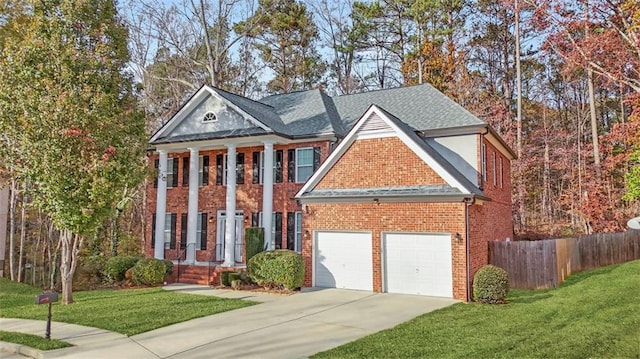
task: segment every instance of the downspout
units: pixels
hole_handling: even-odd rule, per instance
[[[465,208],[465,237],[466,259],[466,289],[467,301],[470,302],[471,300],[471,282],[470,263],[471,265],[470,256],[470,242],[469,235],[470,237],[469,214],[469,207],[475,203],[475,197],[469,198],[464,198]]]

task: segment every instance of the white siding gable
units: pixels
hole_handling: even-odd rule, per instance
[[[452,165],[473,184],[478,186],[478,175],[479,171],[478,166],[478,137],[475,133],[469,135],[465,135],[442,137],[434,138],[436,143],[431,143],[434,148]]]

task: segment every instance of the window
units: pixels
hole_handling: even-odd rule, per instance
[[[481,187],[484,187],[484,183],[486,182],[486,147],[483,141],[481,144],[481,179],[482,183]]]
[[[504,183],[503,178],[503,159],[501,156],[499,160],[500,167],[499,171],[500,177],[500,188],[503,188]]]
[[[207,246],[207,213],[203,213],[199,212],[197,216],[196,243],[196,249],[201,250],[206,250]],[[185,250],[187,242],[188,213],[183,213],[181,217],[181,237],[180,248]]]
[[[262,184],[264,181],[264,151],[257,152],[253,152],[253,176],[252,183],[258,183]],[[282,183],[283,181],[282,171],[283,165],[283,150],[273,150],[273,183]]]
[[[170,213],[166,213],[165,216],[164,240],[164,245],[165,249],[170,249],[171,247],[171,238],[172,240],[171,231],[171,224],[172,214]]]
[[[228,170],[227,165],[227,161],[228,157],[227,154],[218,154],[216,157],[216,185],[227,185],[227,174]],[[236,184],[244,184],[244,153],[236,153]]]
[[[204,155],[199,157],[198,182],[199,186],[204,186],[208,185],[209,160],[209,156]],[[183,175],[182,180],[182,185],[186,188],[189,184],[189,179],[190,157],[183,157],[183,162],[182,171]]]
[[[207,213],[200,212],[197,217],[196,242],[196,249],[203,250],[207,250]]]
[[[166,179],[167,187],[177,187],[178,183],[178,159],[176,158],[168,158],[167,163],[167,170]]]
[[[492,157],[493,166],[492,170],[493,180],[493,185],[496,186],[497,186],[497,162],[495,150],[492,154],[493,158]]]
[[[175,249],[176,239],[176,224],[177,214],[173,213],[165,213],[165,220],[164,229],[162,235],[163,243],[165,249]],[[151,247],[154,248],[155,246],[156,233],[155,228],[156,220],[156,216],[155,212],[152,216],[153,225],[152,226],[152,230]]]
[[[313,173],[313,148],[302,148],[296,150],[296,182],[305,182]]]
[[[212,112],[208,112],[204,115],[203,120],[203,122],[213,122],[217,121],[217,119],[216,115]]]
[[[308,147],[306,148],[288,149],[288,181],[291,182],[303,183],[307,181],[320,164],[320,153],[321,151],[319,147]]]
[[[167,158],[167,165],[166,182],[168,188],[173,187],[177,187],[178,183],[178,179],[177,175],[178,171],[178,158]],[[157,172],[159,169],[159,159],[155,159],[154,166]],[[154,180],[154,187],[157,188],[158,180],[158,175]]]
[[[302,248],[302,212],[287,212],[287,249],[295,251],[300,253]]]

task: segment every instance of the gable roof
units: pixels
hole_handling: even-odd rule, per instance
[[[376,105],[372,105],[359,119],[344,139],[294,197],[298,200],[308,200],[332,198],[347,198],[354,200],[359,198],[384,197],[428,196],[442,198],[448,197],[452,198],[475,197],[483,199],[488,199],[480,189],[472,183],[452,165],[426,140],[418,136],[414,130],[384,109]],[[361,136],[371,135],[375,136],[390,131],[394,133],[448,184],[444,185],[432,186],[393,187],[375,188],[316,190],[315,188],[329,171],[346,152],[353,143]],[[373,115],[377,115],[375,120],[371,121]]]
[[[267,124],[275,125],[276,129],[283,129],[277,122],[276,118],[271,118],[268,111],[255,111],[258,103],[254,104],[252,100],[209,86],[203,85],[200,89],[195,92],[191,97],[178,111],[171,119],[155,132],[150,140],[151,144],[178,142],[186,141],[196,139],[204,139],[215,138],[217,132],[211,133],[203,133],[195,135],[173,137],[168,137],[171,133],[188,115],[193,109],[193,107],[205,100],[209,96],[213,96],[221,99],[230,106],[246,117],[254,126],[248,127],[249,135],[259,132],[262,133],[272,133],[277,131]],[[238,135],[242,135],[242,131],[237,129],[232,131]],[[181,137],[191,138],[189,139],[181,139]],[[263,113],[256,118],[259,113]]]
[[[339,115],[346,124],[352,124],[359,119],[365,109],[372,104],[377,104],[392,113],[414,130],[431,130],[447,128],[471,126],[484,126],[488,125],[431,85],[425,84],[389,89],[373,91],[335,97],[333,99]]]

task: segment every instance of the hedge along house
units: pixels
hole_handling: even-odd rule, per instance
[[[243,229],[250,226],[264,227],[267,249],[288,248],[302,253],[306,263],[305,285],[451,297],[466,300],[473,273],[488,261],[488,241],[506,239],[512,235],[510,164],[515,155],[489,126],[428,84],[331,98],[319,90],[276,95],[255,101],[204,85],[151,139],[154,149],[150,155],[159,171],[157,183],[147,189],[149,214],[145,249],[148,255],[181,261],[193,268],[232,268],[244,265]]]

